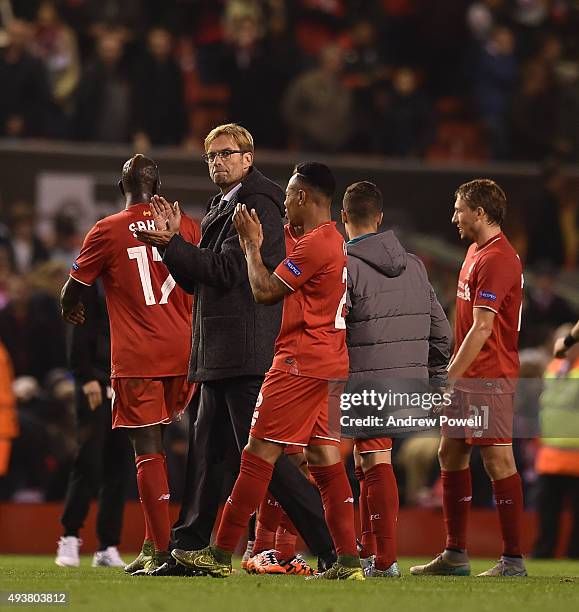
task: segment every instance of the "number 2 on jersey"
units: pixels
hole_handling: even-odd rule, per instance
[[[346,329],[346,324],[343,312],[347,297],[347,269],[348,268],[344,267],[342,277],[342,281],[345,285],[345,289],[342,297],[339,303],[335,318],[335,327],[338,329]]]
[[[153,305],[157,304],[153,291],[146,245],[127,248],[128,258],[137,261],[138,270],[146,305]],[[170,293],[175,288],[176,284],[172,276],[168,275],[161,287],[161,297],[159,304],[167,304]],[[156,247],[152,247],[153,261],[163,261]]]

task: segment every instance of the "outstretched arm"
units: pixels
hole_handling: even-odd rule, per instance
[[[275,274],[271,274],[265,266],[263,262],[260,250],[263,240],[263,234],[260,221],[254,209],[249,212],[244,204],[238,204],[233,215],[233,222],[239,235],[239,241],[246,258],[248,275],[255,301],[264,304],[273,304],[282,300],[292,290],[283,283]]]

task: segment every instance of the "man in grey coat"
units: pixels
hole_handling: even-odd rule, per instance
[[[422,391],[429,382],[438,388],[444,385],[451,352],[451,330],[446,317],[429,282],[425,267],[418,257],[406,252],[392,231],[378,232],[383,216],[382,193],[373,183],[365,181],[351,184],[344,194],[342,218],[348,237],[348,289],[347,340],[350,362],[349,388],[362,384],[371,388],[389,387],[399,380],[410,389],[423,382]],[[361,555],[367,576],[398,577],[400,573],[396,561],[396,524],[398,509],[398,490],[391,463],[392,440],[385,429],[380,437],[380,432],[373,431],[373,437],[367,437],[361,432],[355,445],[356,475],[360,483],[360,512],[362,527]]]
[[[244,128],[233,123],[213,128],[205,140],[205,160],[212,180],[220,192],[210,200],[206,214],[201,223],[201,240],[199,246],[188,243],[178,234],[180,213],[177,206],[157,198],[154,205],[156,225],[165,210],[167,230],[136,232],[140,240],[162,249],[164,262],[179,286],[195,294],[192,349],[188,379],[201,383],[197,418],[191,432],[184,497],[179,518],[173,530],[171,547],[189,550],[201,549],[208,546],[224,487],[221,468],[226,467],[230,477],[229,490],[239,467],[241,451],[247,442],[253,413],[264,375],[272,364],[274,343],[281,324],[281,304],[270,306],[255,303],[249,282],[246,263],[231,216],[238,201],[258,211],[265,238],[261,250],[265,265],[272,271],[285,256],[285,245],[283,233],[284,195],[280,187],[253,167],[254,149],[252,135]],[[282,506],[312,552],[320,557],[322,568],[336,560],[332,541],[326,525],[319,493],[285,454],[277,461],[269,489]],[[182,565],[164,564],[153,575],[177,575],[187,571]]]

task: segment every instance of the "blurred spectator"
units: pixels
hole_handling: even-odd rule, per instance
[[[53,243],[50,253],[50,260],[61,262],[68,270],[71,266],[79,252],[82,241],[82,237],[79,233],[76,219],[74,215],[63,210],[56,214],[53,220]],[[62,207],[67,207],[65,202]]]
[[[345,88],[341,81],[343,65],[343,52],[338,46],[328,46],[322,50],[319,60],[319,66],[297,77],[289,86],[283,101],[284,115],[291,131],[291,137],[299,149],[305,151],[335,152],[342,149],[350,136],[352,120],[352,100],[350,92]]]
[[[565,245],[563,237],[561,218],[562,201],[569,186],[558,163],[554,161],[548,161],[542,166],[541,186],[528,200],[525,205],[528,241],[526,265],[533,267],[543,264],[557,271],[563,266],[565,259]],[[558,321],[557,325],[562,324],[566,319]]]
[[[42,136],[48,130],[52,107],[52,102],[47,71],[41,61],[33,56],[27,49],[30,43],[30,27],[27,23],[14,19],[7,28],[8,45],[0,51],[0,132],[0,136],[19,137]]]
[[[134,132],[133,136],[135,147],[138,151],[147,151],[151,145],[177,145],[183,142],[189,132],[185,106],[183,78],[180,67],[173,57],[173,43],[171,33],[163,28],[154,28],[147,35],[147,52],[139,59],[134,78]]]
[[[39,6],[36,23],[36,28],[32,43],[32,48],[35,53],[45,63],[50,79],[53,98],[62,110],[68,113],[72,111],[71,100],[79,81],[80,71],[76,36],[73,30],[65,24],[61,20],[54,0],[44,0]]]
[[[5,307],[9,300],[9,290],[10,280],[13,274],[12,267],[12,261],[10,253],[4,245],[0,244],[0,310]]]
[[[506,121],[508,109],[508,102],[516,81],[517,73],[517,64],[514,53],[514,38],[512,32],[504,26],[498,26],[493,30],[490,40],[480,49],[477,63],[472,67],[473,89],[481,120],[487,132],[494,159],[503,159],[507,157],[509,150],[509,145]]]
[[[505,0],[477,0],[468,6],[467,15],[467,24],[472,38],[482,44],[487,42],[501,14]]]
[[[12,244],[14,255],[15,271],[20,274],[24,274],[30,271],[33,266],[48,259],[49,253],[46,247],[40,238],[36,235],[34,227],[34,213],[32,207],[24,203],[15,203],[12,208]]]
[[[79,140],[118,143],[128,141],[131,114],[130,103],[130,85],[122,66],[123,50],[123,43],[120,36],[113,32],[107,32],[100,37],[97,44],[97,54],[92,63],[84,70],[78,90],[74,128],[74,136]]]
[[[15,276],[10,279],[9,290],[9,302],[0,312],[0,338],[11,356],[17,383],[19,377],[31,377],[33,386],[42,385],[51,371],[66,366],[63,325],[60,316],[59,307],[56,299],[46,294],[32,291],[24,278]]]
[[[354,23],[344,43],[346,47],[344,59],[345,59],[344,84],[352,91],[353,99],[354,133],[350,145],[353,150],[363,152],[368,150],[368,144],[375,138],[376,126],[376,117],[372,110],[375,106],[374,99],[379,87],[384,86],[389,72],[383,62],[377,42],[378,36],[376,28],[369,20],[359,20]]]
[[[383,107],[384,118],[381,128],[375,130],[382,139],[381,152],[398,157],[417,157],[423,154],[432,136],[432,118],[429,101],[418,85],[418,79],[416,74],[411,68],[402,68],[397,70],[392,81],[392,91],[385,96]]]
[[[284,85],[276,76],[276,67],[269,56],[263,37],[263,25],[257,11],[242,12],[240,16],[231,17],[226,29],[227,41],[222,62],[222,74],[230,89],[228,120],[240,123],[251,132],[256,142],[263,146],[271,146],[276,144],[276,126],[280,122],[278,108],[271,100],[280,100]]]
[[[557,271],[545,264],[535,270],[536,274],[535,282],[525,290],[519,347],[523,348],[543,346],[550,341],[554,330],[560,325],[569,320],[576,318],[576,315],[566,301],[555,293],[554,288],[557,278]]]
[[[512,150],[513,158],[532,161],[540,161],[555,152],[559,118],[558,114],[559,102],[559,94],[553,71],[547,62],[533,61],[526,66],[523,72],[522,84],[519,92],[514,98],[511,109],[512,143]]]
[[[412,436],[400,441],[401,445],[396,457],[396,462],[404,469],[405,483],[405,496],[406,504],[411,506],[422,505],[429,505],[432,501],[432,492],[430,488],[433,475],[438,473],[438,467],[437,456],[440,439],[436,432],[431,432],[426,434]]]
[[[565,358],[552,360],[545,373],[545,386],[541,399],[541,438],[536,460],[536,470],[539,476],[538,485],[538,503],[539,531],[532,555],[537,558],[551,558],[555,556],[558,543],[561,523],[561,517],[565,502],[569,502],[569,508],[571,512],[571,531],[566,545],[565,556],[575,559],[579,558],[579,343],[568,350]],[[563,337],[570,331],[572,325],[565,325],[557,330],[556,338]]]

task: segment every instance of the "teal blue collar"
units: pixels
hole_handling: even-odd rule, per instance
[[[347,242],[347,245],[353,245],[370,236],[376,235],[376,232],[373,232],[369,233],[363,234],[354,238]]]

